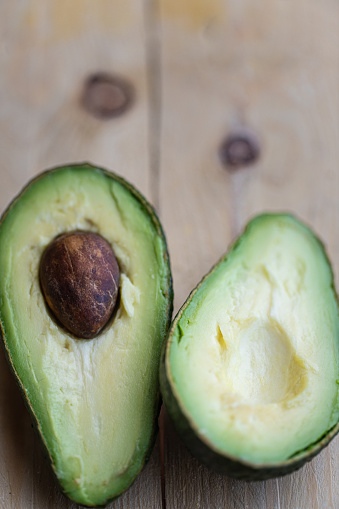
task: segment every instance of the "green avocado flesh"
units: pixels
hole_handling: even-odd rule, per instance
[[[12,367],[34,418],[58,480],[64,493],[79,504],[91,506],[103,505],[117,496],[131,484],[147,459],[154,441],[159,404],[158,369],[161,345],[168,329],[172,308],[171,277],[165,239],[154,211],[135,189],[120,178],[108,172],[84,164],[52,170],[32,181],[5,213],[0,229],[0,316],[4,343]],[[121,273],[119,306],[113,319],[97,337],[91,340],[77,340],[54,321],[48,311],[39,284],[39,262],[45,247],[60,233],[81,230],[99,233],[111,244],[119,264]]]
[[[252,220],[229,254],[218,263],[192,293],[174,321],[164,353],[164,362],[161,368],[161,382],[164,401],[173,419],[193,452],[212,466],[215,458],[217,470],[223,471],[223,456],[227,464],[225,472],[241,477],[241,468],[234,464],[239,461],[254,469],[265,466],[265,479],[275,472],[269,466],[280,464],[319,441],[337,424],[339,416],[338,383],[339,373],[339,323],[338,310],[331,269],[321,244],[309,229],[292,216],[283,214],[264,214]]]

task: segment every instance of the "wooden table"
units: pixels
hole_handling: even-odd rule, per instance
[[[31,177],[46,168],[68,162],[88,160],[113,170],[132,182],[155,205],[166,232],[172,264],[176,311],[193,287],[226,250],[231,240],[240,233],[249,218],[260,211],[285,210],[295,213],[312,226],[325,243],[337,275],[339,267],[339,0],[316,0],[236,0],[33,0],[26,2],[3,0],[0,6],[0,210],[4,209],[12,198]],[[247,484],[216,475],[199,464],[181,445],[165,413],[163,417],[161,434],[149,463],[132,487],[109,507],[123,509],[162,507],[161,470],[162,459],[167,509],[339,509],[339,437],[312,462],[293,475],[271,481]],[[77,507],[60,494],[47,468],[22,401],[1,352],[0,431],[0,508],[73,508]]]

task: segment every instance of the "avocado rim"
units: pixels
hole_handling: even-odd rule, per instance
[[[164,403],[176,430],[182,441],[194,456],[210,469],[218,473],[227,475],[240,480],[251,481],[260,481],[286,475],[299,469],[321,452],[339,432],[339,420],[333,427],[328,430],[315,442],[294,454],[289,458],[283,461],[275,463],[263,463],[257,464],[250,461],[243,460],[233,455],[220,452],[211,441],[199,434],[198,428],[185,410],[175,386],[171,370],[169,353],[171,347],[173,334],[184,312],[197,292],[207,279],[216,269],[238,246],[242,238],[254,223],[268,217],[285,217],[303,227],[317,242],[323,253],[331,275],[331,286],[338,307],[339,301],[335,288],[333,270],[323,243],[310,228],[296,218],[293,214],[282,212],[267,212],[256,216],[249,221],[240,236],[230,246],[226,253],[218,260],[190,293],[186,300],[177,313],[170,328],[167,339],[162,348],[160,367],[160,387]]]
[[[167,303],[167,307],[165,313],[163,343],[170,325],[173,311],[173,283],[169,255],[166,238],[162,227],[156,212],[154,208],[138,190],[134,186],[119,175],[111,171],[87,162],[80,163],[71,163],[50,168],[40,173],[28,181],[18,194],[14,197],[2,214],[0,218],[0,231],[3,222],[15,205],[32,185],[38,181],[60,171],[70,170],[75,171],[78,169],[90,169],[120,183],[140,205],[150,219],[155,229],[157,236],[161,239],[163,247],[162,253],[165,267],[167,268],[166,290],[164,293]],[[118,493],[98,505],[87,505],[74,498],[63,488],[57,475],[54,461],[49,449],[37,417],[31,404],[25,388],[19,377],[11,358],[6,339],[5,331],[0,316],[0,339],[4,349],[6,359],[11,370],[19,387],[23,397],[25,405],[31,415],[33,426],[39,438],[43,448],[44,455],[51,467],[51,470],[61,492],[71,500],[86,507],[104,507],[111,502],[116,499],[132,485],[144,467],[151,455],[155,442],[158,429],[158,418],[161,406],[161,398],[160,389],[158,389],[153,412],[154,417],[153,422],[153,428],[151,432],[150,439],[139,470],[128,485]]]

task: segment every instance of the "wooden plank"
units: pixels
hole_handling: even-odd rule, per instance
[[[160,189],[161,217],[168,237],[173,268],[176,310],[180,306],[192,288],[225,251],[232,238],[238,235],[249,218],[257,213],[268,210],[286,210],[294,213],[314,227],[326,244],[331,258],[336,265],[339,258],[339,203],[337,197],[339,189],[339,2],[335,0],[284,2],[280,1],[220,0],[188,0],[184,2],[173,0],[160,0],[159,16],[160,78],[161,84],[161,144]],[[248,484],[228,479],[212,473],[200,465],[181,445],[168,419],[166,425],[166,496],[168,508],[184,507],[241,509],[337,509],[339,505],[339,442],[338,438],[312,462],[297,473],[277,480]],[[248,136],[248,129],[258,141],[261,154],[256,164],[230,172],[221,165],[219,150],[221,142],[232,133]]]
[[[0,141],[1,159],[0,210],[4,209],[11,199],[32,176],[49,167],[70,162],[88,160],[116,171],[137,186],[148,198],[152,198],[151,174],[149,166],[149,92],[143,3],[135,0],[102,0],[95,2],[88,0],[33,0],[29,2],[1,1],[0,12],[1,66],[0,107]],[[0,506],[4,508],[72,508],[77,507],[60,494],[43,458],[37,439],[32,431],[29,418],[1,353],[0,362],[1,391],[0,400]],[[84,83],[90,75],[103,72],[116,75],[131,83],[135,93],[134,103],[124,115],[107,120],[94,117],[83,106]],[[159,448],[157,445],[149,464],[130,490],[109,507],[120,508],[159,508],[161,503]],[[95,91],[94,104],[110,109],[111,99],[106,97],[105,83],[100,91]]]

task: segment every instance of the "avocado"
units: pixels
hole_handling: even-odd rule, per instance
[[[1,333],[9,363],[20,386],[61,489],[72,500],[84,506],[103,506],[127,489],[140,471],[150,454],[155,438],[159,408],[159,380],[158,375],[161,347],[170,323],[173,297],[170,267],[164,234],[154,211],[144,198],[128,183],[116,175],[87,163],[49,170],[31,181],[9,207],[2,218],[0,229],[0,307]],[[55,288],[49,271],[52,261],[56,266],[55,279],[62,282],[66,268],[65,256],[69,257],[69,268],[75,279],[68,284],[74,293],[69,298],[70,307],[82,288],[84,299],[89,299],[89,306],[82,305],[84,317],[93,304],[100,306],[108,295],[114,299],[103,310],[112,314],[90,332],[87,324],[83,336],[63,322],[67,303],[55,314],[46,299]],[[81,246],[85,243],[87,247],[86,258],[78,266],[70,246],[69,235],[79,243],[78,253],[84,254]],[[96,258],[104,256],[107,262],[106,276],[114,271],[110,286],[100,274],[101,261],[91,259],[92,249],[97,249]],[[85,290],[85,280],[95,276],[92,293]],[[40,262],[49,245],[53,248],[52,258]],[[46,277],[45,293],[40,286],[39,269]],[[115,290],[114,284],[119,285],[117,297]],[[98,291],[98,278],[102,284]],[[60,299],[67,295],[66,289]]]
[[[262,480],[292,472],[316,455],[339,431],[339,323],[338,308],[330,264],[322,245],[309,228],[289,214],[263,214],[253,219],[225,257],[220,260],[193,291],[176,316],[163,349],[160,371],[160,383],[164,402],[182,440],[201,462],[220,473],[246,480]]]

